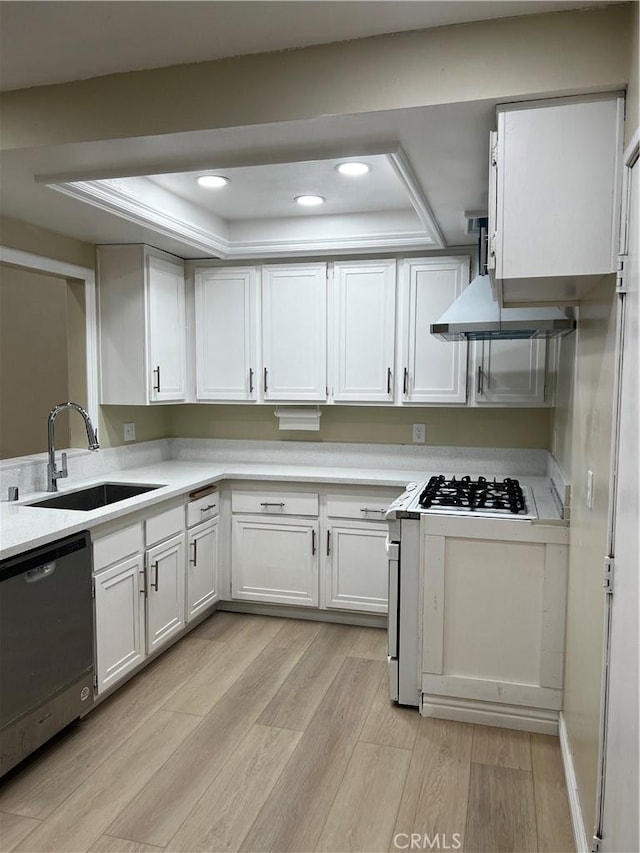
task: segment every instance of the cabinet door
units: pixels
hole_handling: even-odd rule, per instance
[[[545,364],[546,342],[543,338],[531,340],[499,340],[475,342],[474,347],[472,398],[473,403],[480,405],[487,404],[545,405]]]
[[[116,683],[145,658],[144,631],[144,574],[142,554],[139,554],[95,575],[96,672],[98,693],[102,692]]]
[[[146,576],[147,606],[146,611],[147,627],[147,652],[151,653],[168,641],[172,636],[181,631],[185,624],[185,536],[181,535],[146,551]]]
[[[363,524],[345,522],[328,528],[325,543],[326,568],[325,585],[326,607],[332,608],[380,613],[386,613],[388,608],[388,560],[386,550],[386,538],[388,534],[387,523],[368,522]]]
[[[257,379],[256,372],[256,324],[257,272],[255,267],[196,271],[195,280],[196,336],[196,391],[198,400],[255,400]]]
[[[232,523],[232,598],[258,602],[269,602],[302,606],[317,607],[319,602],[318,569],[318,524],[295,519],[284,521],[266,520],[247,517],[234,517]]]
[[[332,299],[333,399],[340,402],[388,402],[393,400],[395,336],[396,264],[394,260],[338,262],[334,265],[332,291]]]
[[[219,599],[218,585],[218,519],[194,527],[188,534],[188,554],[186,588],[187,602],[186,617],[188,621]]]
[[[262,273],[263,386],[264,400],[298,400],[325,401],[327,396],[326,355],[326,263],[298,265],[264,266]]]
[[[404,263],[402,271],[403,300],[404,355],[402,370],[402,402],[423,403],[466,403],[467,341],[449,342],[442,341],[430,334],[430,325],[436,321],[460,294],[469,281],[469,258],[434,258],[409,260]]]
[[[148,335],[147,341],[149,398],[153,402],[184,400],[186,391],[185,322],[185,288],[183,265],[156,258],[150,254],[147,259]]]

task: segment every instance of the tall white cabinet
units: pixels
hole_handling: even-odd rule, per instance
[[[102,404],[139,405],[185,401],[186,396],[186,324],[184,266],[182,260],[144,245],[110,246],[97,246],[98,303],[100,350],[101,400]]]
[[[394,259],[384,260],[365,260],[333,263],[333,273],[331,327],[330,331],[333,367],[332,397],[335,402],[388,402],[393,400],[395,356],[396,263]]]
[[[436,322],[469,282],[469,257],[433,257],[429,258],[406,259],[401,263],[400,274],[401,300],[402,304],[401,319],[400,369],[401,401],[409,403],[434,404],[465,403],[467,398],[467,341],[444,342],[430,334],[430,324]]]

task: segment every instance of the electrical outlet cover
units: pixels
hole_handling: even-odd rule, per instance
[[[124,437],[124,441],[135,441],[135,423],[125,423],[123,429]]]
[[[426,435],[426,424],[413,424],[412,439],[413,443],[425,443]]]

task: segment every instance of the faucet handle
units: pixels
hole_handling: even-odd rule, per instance
[[[58,475],[59,477],[64,478],[68,477],[67,456],[67,452],[61,452],[61,469]]]

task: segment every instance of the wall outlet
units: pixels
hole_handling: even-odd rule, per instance
[[[586,498],[587,507],[590,511],[593,509],[594,493],[594,475],[592,471],[588,469],[587,473]]]
[[[135,432],[135,423],[124,423],[123,429],[124,437],[124,441],[134,441],[136,437]]]
[[[425,443],[426,437],[426,424],[413,424],[412,433],[412,439],[413,443]]]

